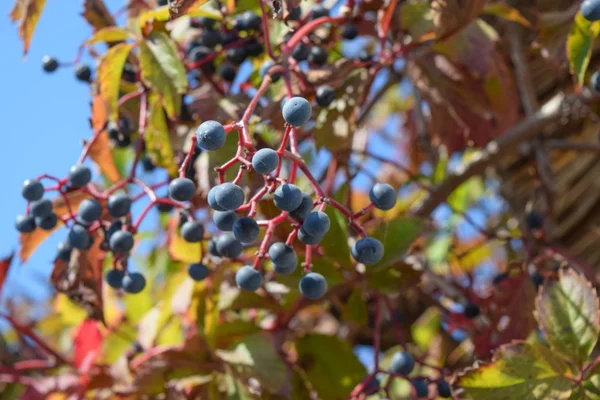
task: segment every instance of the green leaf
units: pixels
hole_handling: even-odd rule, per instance
[[[284,390],[290,384],[288,370],[275,348],[275,344],[274,340],[270,335],[260,332],[245,337],[231,351],[219,350],[215,351],[216,355],[231,366],[237,369],[238,373],[244,376],[254,378],[258,380],[264,388],[273,393],[278,393]]]
[[[572,270],[560,270],[558,282],[547,282],[540,291],[536,300],[536,307],[535,316],[541,328],[544,332],[547,341],[555,352],[580,366],[584,364],[591,353],[598,339],[600,332],[600,305],[597,293],[589,281]]]
[[[424,223],[422,219],[414,217],[403,216],[400,216],[379,226],[374,236],[377,239],[381,241],[385,249],[383,258],[380,262],[368,268],[372,269],[383,268],[388,267],[399,261],[414,241],[419,235],[423,227]]]
[[[600,22],[591,22],[587,20],[578,12],[576,16],[567,40],[567,55],[570,66],[570,70],[576,79],[579,86],[584,84],[586,72],[590,61],[594,42],[600,32]]]
[[[219,310],[226,310],[237,311],[250,308],[254,308],[271,310],[276,312],[280,310],[279,305],[256,293],[247,291],[241,290],[236,287],[221,292],[218,305]]]
[[[376,291],[386,294],[390,294],[397,293],[402,288],[418,284],[420,279],[421,273],[417,271],[407,264],[399,262],[387,268],[382,268],[373,270],[368,268],[367,273],[367,281],[369,286]]]
[[[152,94],[149,99],[149,108],[150,112],[144,138],[147,153],[156,166],[164,167],[172,177],[177,173],[178,168],[175,162],[174,155],[170,140],[168,127],[163,109],[158,95]]]
[[[492,363],[470,369],[456,379],[455,386],[461,388],[460,398],[466,400],[501,400],[508,399],[531,400],[554,399],[568,399],[576,383],[566,378],[569,371],[567,364],[555,356],[548,348],[523,342],[501,346],[495,351]]]
[[[125,307],[125,315],[130,322],[134,324],[138,323],[147,312],[152,309],[153,304],[151,296],[151,290],[153,282],[148,279],[147,283],[143,291],[135,295],[128,296],[124,296],[123,300]]]
[[[110,118],[117,119],[119,113],[118,108],[119,89],[123,68],[132,47],[132,44],[120,43],[110,48],[103,56],[98,67],[98,78],[100,94],[106,105],[106,111]]]
[[[88,45],[100,42],[107,42],[107,43],[124,41],[129,38],[129,32],[122,28],[113,26],[109,26],[99,30],[92,35],[86,42]],[[109,51],[113,49],[111,48]]]
[[[472,203],[478,200],[483,194],[485,189],[483,181],[480,177],[474,177],[469,179],[456,188],[448,198],[447,203],[457,212],[465,212],[470,207]]]
[[[411,325],[411,334],[415,343],[423,350],[427,350],[431,344],[433,339],[441,330],[441,326],[442,318],[440,313],[436,307],[430,307]]]
[[[342,340],[336,337],[318,334],[309,334],[300,339],[295,343],[298,354],[298,364],[303,366],[307,379],[321,398],[331,400],[346,399],[354,387],[364,378],[366,371],[353,352],[348,342]]]
[[[351,256],[348,241],[349,236],[348,229],[348,223],[344,215],[334,208],[330,206],[325,209],[325,213],[329,216],[331,222],[329,231],[326,234],[321,244],[321,246],[326,254],[333,258],[344,269],[352,269]]]
[[[160,59],[154,51],[161,51],[162,49],[158,45],[150,44],[146,41],[139,42],[140,51],[141,73],[142,80],[156,91],[161,98],[162,103],[170,118],[174,119],[179,115],[181,106],[181,97],[177,90],[175,83],[163,67],[162,63],[165,57],[161,55]]]
[[[351,322],[361,326],[367,325],[368,321],[368,316],[367,303],[362,299],[361,293],[359,289],[355,289],[347,301],[344,307],[342,314],[342,319],[347,322]]]
[[[494,15],[503,19],[515,22],[527,27],[530,27],[531,25],[529,21],[521,15],[519,11],[508,4],[503,2],[499,2],[497,3],[491,4],[485,7],[481,13],[486,14]]]
[[[115,363],[125,352],[131,348],[133,343],[135,342],[138,331],[137,327],[129,322],[121,322],[118,327],[104,338],[102,344],[102,357],[104,362],[109,365]]]
[[[178,50],[176,45],[170,37],[166,33],[160,32],[153,32],[147,43],[152,50],[164,71],[172,80],[179,93],[182,94],[186,92],[188,84],[185,67],[178,54]]]

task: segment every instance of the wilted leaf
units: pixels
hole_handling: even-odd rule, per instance
[[[342,314],[342,319],[347,322],[351,322],[356,324],[359,326],[363,326],[367,325],[368,321],[368,316],[367,303],[363,299],[361,293],[359,289],[355,289],[347,301],[344,307]]]
[[[171,176],[176,175],[178,168],[174,156],[169,135],[169,130],[163,109],[159,96],[152,94],[149,99],[149,108],[150,112],[144,138],[147,153],[155,165],[164,167]]]
[[[0,300],[3,286],[5,281],[8,274],[8,271],[11,264],[14,256],[14,252],[12,252],[9,256],[5,258],[0,260]]]
[[[164,51],[164,46],[154,46],[144,41],[139,42],[140,51],[141,75],[144,82],[154,89],[161,98],[164,107],[170,117],[174,119],[179,115],[181,104],[181,97],[174,82],[161,65],[161,59],[154,51]]]
[[[130,37],[129,32],[122,28],[110,26],[99,30],[95,33],[87,40],[86,44],[93,44],[99,42],[107,42],[107,43],[124,41]]]
[[[431,6],[436,37],[438,41],[442,40],[455,34],[469,25],[474,20],[478,17],[483,8],[485,0],[434,0]]]
[[[106,112],[110,115],[111,119],[116,120],[118,116],[118,107],[119,89],[123,68],[132,47],[132,44],[120,43],[110,48],[103,56],[100,61],[97,71],[100,94],[104,100],[106,107]],[[97,32],[97,35],[104,31],[104,30]],[[117,29],[115,28],[105,28],[108,29]]]
[[[568,399],[576,383],[565,377],[569,375],[568,366],[548,349],[539,345],[521,342],[500,347],[494,354],[492,363],[470,369],[456,379],[455,385],[461,388],[460,399],[487,400],[498,400],[511,399],[530,400],[553,399]]]
[[[103,97],[97,95],[93,97],[92,110],[92,117],[91,115],[92,127],[95,132],[103,130],[96,139],[89,149],[89,156],[99,167],[104,177],[109,181],[114,183],[120,179],[121,175],[115,163],[111,150],[107,131],[105,129],[108,118],[106,107]]]
[[[19,23],[19,35],[23,43],[23,50],[24,54],[27,54],[32,36],[46,2],[46,0],[16,0],[16,1],[10,14],[11,21]]]
[[[591,22],[585,19],[580,12],[576,15],[567,40],[567,55],[569,62],[571,72],[575,78],[579,86],[583,85],[586,73],[592,53],[593,43],[600,33],[600,22]]]
[[[275,348],[274,338],[267,334],[263,333],[256,333],[245,337],[230,351],[220,350],[216,350],[216,355],[221,359],[237,369],[241,375],[255,378],[269,391],[273,393],[283,393],[289,390],[289,379],[287,367],[283,362]]]
[[[508,4],[503,2],[496,2],[485,7],[481,13],[486,14],[494,15],[503,19],[515,22],[527,27],[531,26],[530,22],[525,18],[521,14],[518,10],[512,7]]]
[[[84,10],[82,15],[95,30],[99,30],[106,27],[115,25],[115,21],[112,15],[108,10],[105,5],[103,0],[85,0],[84,5]]]
[[[560,270],[559,275],[559,280],[546,283],[540,291],[536,300],[536,310],[535,315],[547,341],[555,352],[559,353],[568,360],[582,366],[592,351],[598,339],[600,332],[600,303],[596,292],[591,283],[582,276],[571,270],[565,271]]]
[[[296,343],[299,364],[306,373],[308,380],[321,398],[333,400],[346,399],[354,387],[364,378],[366,371],[364,367],[356,357],[348,343],[336,337],[317,334],[310,334],[299,339]]]
[[[66,217],[69,213],[69,207],[75,213],[79,204],[84,199],[92,197],[87,193],[79,190],[65,193],[64,198],[65,196],[68,202],[68,206],[67,204],[62,196],[57,197],[52,200],[53,206],[53,210],[59,218],[59,222],[53,230],[48,231],[40,229],[37,229],[30,233],[24,233],[20,234],[20,246],[19,257],[22,263],[26,262],[34,251],[50,234],[63,225],[61,221],[61,217]]]
[[[384,255],[381,261],[374,266],[368,267],[371,269],[384,268],[390,266],[400,260],[410,246],[419,235],[424,225],[424,220],[413,217],[400,216],[392,220],[381,224],[374,235],[374,237],[381,241],[384,247]]]

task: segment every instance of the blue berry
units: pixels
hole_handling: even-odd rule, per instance
[[[75,66],[75,75],[77,80],[84,82],[89,82],[91,78],[91,74],[92,74],[90,67],[87,65],[79,64]]]
[[[68,236],[68,243],[71,247],[82,250],[86,249],[89,244],[90,240],[89,233],[86,227],[76,224],[69,229]]]
[[[538,230],[542,228],[544,224],[543,217],[536,211],[534,210],[525,215],[525,222],[527,226],[531,229],[536,230]]]
[[[380,383],[376,376],[374,378],[370,380],[364,388],[362,393],[368,394],[372,394],[378,391],[380,387]]]
[[[235,279],[236,283],[239,288],[248,291],[255,291],[261,286],[262,282],[262,277],[259,271],[248,265],[245,265],[236,272]]]
[[[297,236],[299,240],[303,243],[307,245],[315,245],[319,243],[320,243],[323,238],[322,236],[315,236],[309,235],[302,227],[298,230],[298,234]]]
[[[215,194],[220,190],[218,185],[209,190],[207,197],[207,201],[209,205],[213,210],[222,212],[226,210],[219,205],[216,200]]]
[[[332,103],[335,98],[335,91],[330,85],[325,85],[318,88],[316,92],[316,101],[319,106],[323,107],[327,107]]]
[[[375,207],[381,210],[390,210],[395,206],[397,199],[396,191],[394,189],[391,185],[384,183],[375,183],[371,189],[369,195],[370,199],[375,205]]]
[[[222,64],[219,68],[219,74],[224,81],[229,82],[233,82],[235,79],[237,71],[236,70],[232,65],[228,64]]]
[[[423,398],[428,397],[428,384],[427,380],[423,379],[413,379],[411,382],[413,387],[414,387],[417,398]]]
[[[57,254],[56,258],[63,261],[68,262],[70,261],[71,254],[72,252],[72,248],[70,244],[66,242],[60,242],[57,247]]]
[[[309,57],[310,52],[309,48],[304,45],[303,43],[299,43],[292,51],[291,55],[297,62],[304,61]]]
[[[43,198],[42,199],[35,201],[30,204],[30,209],[31,213],[34,217],[38,217],[42,218],[48,216],[52,211],[52,203],[49,199]]]
[[[449,398],[452,396],[450,384],[446,381],[445,380],[438,383],[437,386],[438,395],[443,398]]]
[[[470,302],[468,302],[464,307],[464,309],[463,314],[468,318],[473,318],[477,317],[480,313],[480,309],[478,305],[474,303]]]
[[[327,214],[320,211],[316,211],[308,214],[303,223],[302,227],[305,233],[311,236],[316,237],[322,237],[327,233],[330,228],[330,220]]]
[[[327,62],[328,55],[326,50],[323,47],[314,45],[316,46],[311,47],[310,52],[308,57],[308,61],[312,64],[320,66],[325,65]]]
[[[299,283],[299,289],[302,295],[307,298],[313,300],[319,299],[324,295],[327,290],[327,283],[325,279],[322,275],[318,273],[310,272],[301,279]]]
[[[210,120],[204,122],[200,124],[196,131],[197,145],[200,149],[211,151],[220,149],[224,145],[226,138],[226,133],[223,126],[219,122]]]
[[[263,63],[260,68],[259,73],[263,78],[268,73],[269,69],[273,67],[275,64],[273,60],[269,59]],[[280,78],[281,77],[279,73],[275,72],[275,73],[270,74],[272,81],[273,82],[277,82]]]
[[[42,184],[37,180],[34,179],[30,180],[26,180],[23,184],[21,193],[24,198],[29,201],[36,201],[42,198],[44,194],[44,188]]]
[[[54,58],[46,55],[42,58],[42,62],[43,70],[46,72],[50,73],[55,71],[59,66],[58,61]]]
[[[252,158],[252,165],[255,171],[262,175],[269,174],[277,168],[279,161],[279,157],[277,153],[273,150],[268,148],[264,148],[256,152]]]
[[[315,19],[328,16],[329,14],[329,9],[327,8],[322,4],[317,4],[312,7],[310,14],[310,19]]]
[[[40,228],[48,231],[53,229],[57,226],[58,219],[57,215],[53,212],[50,213],[50,214],[45,217],[42,218],[38,217],[35,218],[35,225]]]
[[[203,238],[204,234],[204,228],[200,221],[196,220],[191,220],[186,222],[181,226],[180,230],[180,234],[183,239],[187,242],[194,243],[200,242]]]
[[[347,24],[343,26],[341,34],[342,38],[347,40],[351,40],[355,39],[358,35],[358,30],[356,26],[352,24]]]
[[[243,250],[241,243],[237,240],[233,234],[228,232],[218,237],[216,241],[216,249],[218,253],[223,257],[230,258],[237,258],[242,254]]]
[[[125,194],[114,194],[108,198],[107,207],[109,212],[113,217],[117,218],[125,216],[130,210],[131,206],[131,199]]]
[[[210,254],[216,257],[220,257],[222,256],[219,252],[217,248],[216,239],[215,237],[211,237],[209,241],[208,242],[207,247]]]
[[[237,219],[233,225],[233,233],[238,240],[243,243],[249,243],[254,241],[259,235],[260,230],[258,225],[256,221],[249,217],[242,217]]]
[[[78,208],[78,218],[83,222],[87,223],[91,223],[97,220],[101,217],[102,213],[102,207],[98,201],[94,199],[84,199],[80,204]]]
[[[73,166],[72,166],[68,174],[69,184],[74,187],[82,187],[88,184],[91,180],[91,170],[86,166],[82,164],[78,164]]]
[[[169,193],[172,199],[179,201],[188,201],[192,199],[195,193],[196,188],[191,180],[187,178],[176,178],[170,182],[169,187]]]
[[[592,22],[600,20],[600,0],[585,0],[581,5],[580,9],[583,17],[588,21]]]
[[[301,205],[303,197],[302,193],[298,187],[292,184],[283,184],[276,189],[274,193],[274,202],[277,207],[282,210],[290,212],[296,209]]]
[[[274,271],[279,274],[283,275],[287,275],[293,273],[297,266],[298,261],[297,256],[294,251],[291,247],[282,242],[276,242],[270,246],[268,251],[269,257],[273,265]]]
[[[252,30],[256,30],[260,29],[262,21],[260,17],[255,13],[251,11],[246,11],[236,16],[234,21],[234,25],[235,29],[239,31]]]
[[[305,99],[301,97],[293,97],[285,102],[282,111],[284,120],[290,125],[295,127],[299,127],[305,124],[310,119],[311,113],[311,106],[309,102]]]
[[[123,270],[113,269],[112,269],[107,272],[106,277],[106,281],[109,286],[115,289],[119,289],[122,288],[123,279],[125,275]]]
[[[288,20],[294,21],[299,19],[301,16],[302,11],[300,6],[299,6],[289,9]]]
[[[238,215],[233,211],[215,211],[213,214],[213,220],[218,229],[225,232],[232,230],[234,224],[238,218]]]
[[[239,65],[243,63],[247,57],[248,55],[247,49],[243,47],[234,47],[236,48],[231,48],[227,50],[226,55],[228,61],[235,65]]]
[[[201,263],[193,263],[195,264],[190,264],[188,268],[188,273],[191,279],[195,281],[201,281],[208,277],[210,271],[207,266]]]
[[[367,265],[375,264],[381,260],[384,254],[384,250],[383,246],[380,241],[371,237],[365,237],[365,238],[358,240],[353,246],[351,251],[352,255],[357,262]]]
[[[297,220],[302,220],[306,218],[308,214],[312,211],[313,207],[313,200],[311,196],[303,192],[302,197],[302,201],[299,207],[289,213],[291,217]]]
[[[134,240],[133,236],[130,232],[121,230],[121,231],[116,232],[110,237],[109,242],[110,248],[115,252],[120,253],[124,253],[129,251],[133,248],[134,244]]]
[[[115,233],[122,230],[123,224],[121,220],[114,220],[110,225],[105,235],[108,240]]]
[[[131,294],[135,294],[139,293],[144,290],[146,285],[146,281],[145,277],[141,274],[137,272],[133,272],[128,274],[123,277],[122,282],[122,286],[124,291]]]
[[[226,182],[215,187],[214,196],[214,202],[220,207],[224,210],[234,210],[241,206],[244,202],[244,193],[242,189],[238,186],[230,182]]]
[[[19,215],[16,219],[15,226],[17,230],[21,233],[30,233],[34,231],[36,227],[35,220],[33,216],[31,215]]]
[[[591,77],[590,80],[590,84],[591,88],[597,92],[600,92],[600,71],[596,71]]]
[[[390,365],[390,370],[394,373],[405,375],[409,375],[413,371],[415,364],[413,356],[409,353],[405,351],[400,351],[393,354]]]
[[[199,41],[201,44],[210,48],[213,48],[222,43],[223,38],[220,31],[216,30],[206,30],[200,35]]]

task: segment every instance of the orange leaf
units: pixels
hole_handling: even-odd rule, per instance
[[[14,252],[12,252],[9,256],[5,258],[0,260],[0,293],[1,295],[3,285],[5,281],[10,266],[13,258],[14,256]]]
[[[103,56],[98,67],[98,81],[101,95],[105,102],[106,112],[116,119],[118,112],[119,86],[124,66],[132,46],[131,44],[123,43],[119,43],[107,51]]]
[[[11,21],[19,23],[19,35],[23,42],[23,48],[24,54],[27,54],[33,33],[38,21],[47,0],[17,0],[10,14]]]
[[[112,182],[118,181],[121,177],[110,150],[110,145],[107,131],[105,129],[98,137],[90,148],[89,153],[90,158],[98,165],[105,178]],[[103,98],[99,95],[95,95],[92,105],[92,126],[95,132],[103,128],[107,120],[107,110]]]
[[[80,190],[64,193],[64,198],[60,196],[52,200],[53,206],[53,210],[59,218],[59,222],[55,228],[49,231],[37,229],[30,233],[20,234],[20,249],[19,256],[22,263],[26,262],[34,251],[48,236],[62,225],[61,218],[67,216],[69,213],[69,209],[75,212],[79,204],[85,199],[91,197],[91,195]]]

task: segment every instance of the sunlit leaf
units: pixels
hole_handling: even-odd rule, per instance
[[[594,42],[600,33],[600,22],[591,22],[587,20],[579,13],[576,16],[567,40],[567,55],[569,62],[571,72],[574,76],[579,86],[583,85],[591,56]]]
[[[201,243],[191,243],[184,240],[179,233],[179,225],[178,223],[179,217],[175,216],[169,220],[168,227],[167,240],[170,257],[174,260],[186,263],[198,263],[202,258],[202,248]]]
[[[122,28],[110,26],[99,30],[92,35],[86,42],[88,44],[92,44],[100,42],[106,42],[108,43],[124,41],[130,37],[130,33],[126,30]]]
[[[545,284],[539,292],[536,302],[536,310],[535,315],[538,322],[545,334],[545,338],[555,352],[580,366],[587,360],[597,342],[600,331],[600,304],[596,291],[588,280],[571,270],[564,271],[560,270],[558,282],[551,281]]]
[[[381,224],[373,236],[382,242],[384,249],[384,255],[381,261],[374,266],[369,267],[370,269],[383,268],[390,266],[401,259],[410,246],[419,235],[424,225],[424,220],[413,217],[400,216],[391,221]]]
[[[100,61],[98,68],[98,79],[100,94],[105,102],[107,114],[115,121],[118,116],[118,107],[119,89],[123,68],[132,47],[132,44],[120,43],[110,48],[103,56]],[[104,30],[97,32],[101,34]],[[116,29],[114,28],[105,28],[108,29]]]
[[[441,315],[437,308],[431,307],[424,311],[422,315],[411,325],[411,333],[414,341],[422,350],[426,351],[432,342],[433,338],[440,332],[442,319]]]
[[[178,54],[178,50],[176,45],[170,37],[166,33],[158,32],[154,32],[149,36],[149,40],[145,42],[151,49],[154,55],[158,61],[162,69],[171,79],[176,88],[179,93],[185,93],[188,84],[185,67],[182,62]]]
[[[93,97],[92,108],[92,114],[91,118],[92,126],[95,132],[102,131],[90,147],[89,152],[90,157],[99,167],[104,177],[111,182],[116,182],[121,178],[121,174],[116,164],[111,150],[107,131],[105,130],[108,119],[108,114],[105,102],[101,95],[97,95]]]
[[[24,54],[27,54],[32,36],[47,0],[16,0],[16,1],[10,14],[10,17],[13,22],[18,22],[19,26],[19,35],[23,43],[23,50]]]
[[[144,26],[148,22],[153,20],[162,22],[170,19],[169,6],[162,6],[156,8],[147,10],[140,14],[139,18],[139,22],[140,26]],[[223,20],[223,15],[215,10],[207,9],[194,9],[187,12],[187,16],[194,17],[205,17],[217,20]]]
[[[176,0],[171,2],[168,8],[171,17],[175,18],[183,16],[187,14],[192,10],[199,7],[203,4],[209,0]]]
[[[176,175],[178,168],[175,162],[173,151],[169,137],[169,131],[163,108],[161,104],[160,99],[157,95],[151,95],[149,99],[149,107],[150,113],[144,137],[147,155],[151,158],[154,164],[158,166],[164,167],[171,176]]]

